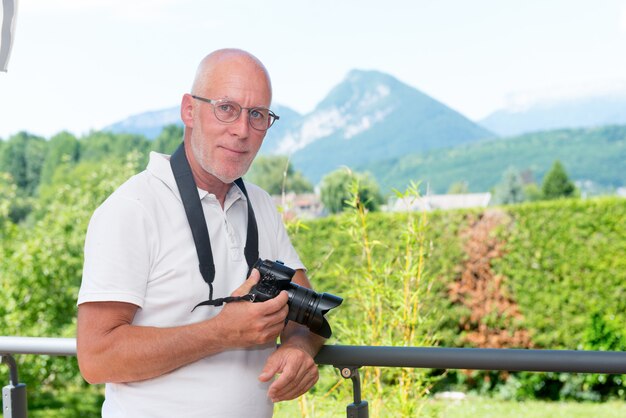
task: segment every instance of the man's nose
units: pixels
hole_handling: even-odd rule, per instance
[[[251,128],[249,122],[249,115],[247,109],[242,109],[242,111],[238,118],[232,123],[231,127],[231,131],[235,134],[241,138],[247,137]]]

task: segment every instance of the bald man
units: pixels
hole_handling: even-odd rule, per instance
[[[208,287],[198,267],[198,257],[189,224],[168,156],[151,152],[148,168],[127,181],[96,210],[90,222],[86,239],[83,279],[78,299],[77,351],[81,374],[89,383],[106,383],[102,416],[107,417],[264,417],[272,415],[274,402],[296,398],[313,386],[319,377],[313,358],[325,340],[290,320],[285,327],[288,296],[284,291],[274,298],[261,303],[235,302],[219,306],[195,306],[207,298]],[[248,203],[252,206],[258,229],[258,252],[261,259],[280,260],[297,271],[292,282],[310,287],[304,268],[288,238],[280,217],[269,195],[253,184],[245,182],[248,198],[234,182],[245,174],[257,153],[268,129],[277,117],[270,109],[272,90],[268,72],[258,59],[245,51],[228,49],[210,53],[199,65],[190,94],[182,95],[181,116],[184,126],[184,151],[198,192],[210,239],[215,268],[211,291],[215,298],[246,295],[259,278],[257,269],[248,276],[249,267],[244,252],[248,228]],[[278,336],[282,345],[276,350]]]

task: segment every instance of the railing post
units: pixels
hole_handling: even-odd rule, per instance
[[[7,354],[0,354],[1,363],[8,365],[10,373],[10,381],[9,385],[3,387],[2,391],[3,417],[6,418],[26,418],[28,414],[27,409],[26,385],[18,382],[17,364],[12,356]]]
[[[347,418],[368,418],[369,416],[367,401],[361,400],[361,389],[360,376],[358,371],[358,367],[350,366],[333,366],[339,369],[342,377],[346,379],[351,378],[353,385],[353,390],[354,402],[347,406]]]

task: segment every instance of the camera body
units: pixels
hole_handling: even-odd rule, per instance
[[[260,273],[260,281],[251,289],[250,294],[254,295],[254,302],[261,302],[266,301],[275,297],[283,290],[288,290],[293,286],[299,286],[290,282],[296,272],[279,261],[273,262],[269,260],[261,260],[260,258],[254,266]]]
[[[338,306],[344,301],[341,297],[325,293],[319,294],[311,289],[291,283],[296,271],[286,266],[281,262],[259,259],[253,267],[259,270],[261,277],[259,282],[251,289],[250,293],[253,297],[254,302],[262,302],[274,298],[283,290],[287,291],[289,297],[288,301],[289,309],[287,319],[305,325],[313,332],[328,339],[332,334],[331,328],[324,316],[329,310]]]

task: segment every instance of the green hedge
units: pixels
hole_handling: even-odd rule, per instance
[[[506,206],[499,209],[508,214],[509,223],[495,231],[505,243],[505,256],[491,260],[495,272],[504,276],[505,287],[509,288],[523,316],[523,325],[531,331],[533,342],[537,347],[578,349],[583,347],[585,333],[594,314],[599,312],[611,316],[626,329],[626,215],[626,199],[610,198],[584,200],[565,200]],[[302,258],[317,289],[340,294],[348,288],[359,286],[359,277],[338,276],[336,266],[343,266],[349,270],[361,261],[361,244],[351,240],[343,225],[347,214],[302,223],[291,229],[292,240]],[[427,230],[428,246],[426,273],[434,282],[432,286],[439,294],[437,301],[431,301],[433,308],[440,309],[449,305],[445,300],[447,286],[458,277],[464,260],[463,243],[460,233],[481,213],[475,210],[429,213]],[[374,256],[381,262],[390,260],[397,255],[407,214],[371,213],[368,224],[371,239],[376,241]],[[453,316],[458,310],[441,311],[445,325],[458,322]],[[459,344],[457,340],[445,338],[445,344]],[[447,333],[444,326],[440,331]]]
[[[524,324],[531,331],[534,343],[541,348],[568,349],[584,348],[584,334],[591,325],[592,317],[598,313],[612,317],[621,325],[622,329],[626,329],[626,199],[605,199],[565,200],[507,207],[506,211],[511,215],[513,223],[503,236],[507,243],[507,255],[494,262],[494,268],[504,275],[524,316]]]
[[[609,350],[626,350],[626,199],[602,198],[589,200],[564,200],[508,206],[494,209],[505,214],[499,227],[493,230],[493,235],[504,244],[504,255],[491,259],[493,273],[502,277],[502,291],[516,304],[521,317],[515,320],[514,327],[527,330],[534,348]],[[444,346],[468,346],[460,320],[468,315],[468,307],[452,303],[449,296],[450,285],[460,277],[466,259],[464,231],[485,214],[480,210],[429,212],[426,229],[427,244],[425,276],[431,291],[425,302],[440,344]],[[360,272],[363,261],[361,243],[353,241],[345,229],[346,219],[353,215],[343,214],[297,225],[292,231],[292,239],[302,258],[317,289],[341,295],[350,294],[362,286],[363,279],[351,271]],[[501,373],[478,372],[467,374],[452,372],[443,383],[461,385],[463,389],[498,391],[506,396],[519,398],[532,397],[598,399],[615,396],[625,398],[626,376],[611,376],[522,373],[509,376]],[[375,243],[372,253],[374,263],[387,264],[400,255],[407,214],[371,213],[368,218],[369,239]],[[355,317],[358,313],[348,298],[333,316],[339,323]],[[490,326],[507,326],[501,318],[485,317]],[[336,335],[332,343],[353,344],[349,336]]]

